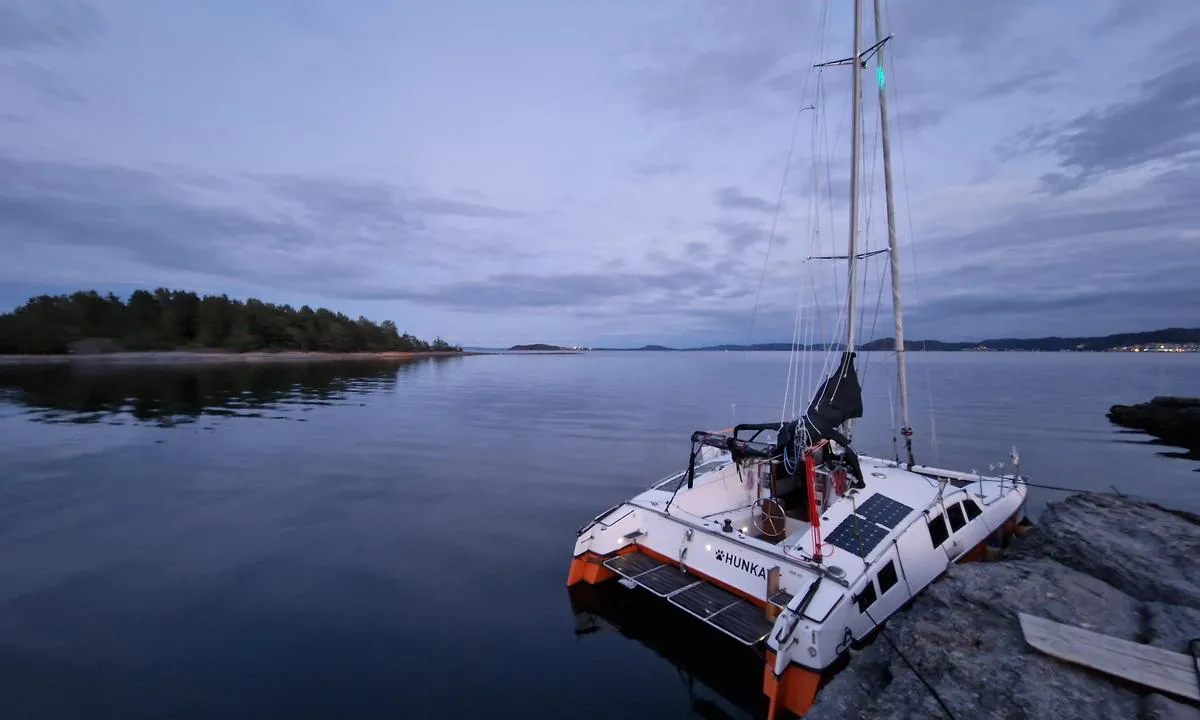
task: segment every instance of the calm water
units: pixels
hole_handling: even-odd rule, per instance
[[[689,432],[780,417],[788,355],[780,353],[616,354],[469,357],[398,365],[333,364],[85,371],[62,368],[0,368],[0,692],[4,718],[319,717],[738,717],[762,711],[761,668],[749,652],[628,593],[567,593],[565,580],[576,527],[597,513],[687,463]],[[1106,408],[1163,394],[1200,394],[1200,355],[915,353],[910,361],[918,460],[968,470],[1004,460],[1015,443],[1025,472],[1037,481],[1082,488],[1110,487],[1200,512],[1200,463],[1107,424]],[[867,414],[856,430],[860,451],[890,455],[889,358],[866,356]],[[1033,490],[1033,509],[1062,494]]]

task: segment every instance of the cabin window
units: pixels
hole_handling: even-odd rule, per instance
[[[877,575],[880,595],[886,594],[890,588],[896,584],[898,580],[897,573],[893,561],[889,561],[882,568]]]
[[[857,603],[860,613],[865,612],[870,605],[874,603],[877,598],[874,583],[868,582],[861,592],[857,597]]]
[[[943,515],[939,514],[929,522],[929,529],[932,545],[936,548],[941,546],[949,537],[949,531],[946,525]]]
[[[973,520],[977,517],[981,515],[981,510],[976,502],[972,499],[968,498],[963,503],[969,520]]]
[[[954,503],[948,507],[946,511],[953,531],[956,532],[962,528],[966,523],[966,519],[962,508],[959,503]]]

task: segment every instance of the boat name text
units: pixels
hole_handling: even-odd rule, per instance
[[[716,560],[727,564],[757,577],[766,578],[766,573],[767,569],[763,566],[718,548],[714,554]]]

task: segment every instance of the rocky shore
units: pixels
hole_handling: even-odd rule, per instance
[[[1131,405],[1113,405],[1107,415],[1111,422],[1121,426],[1139,430],[1155,436],[1169,444],[1186,448],[1200,454],[1200,398],[1159,396],[1146,403]]]
[[[1015,539],[999,561],[957,565],[888,623],[886,633],[957,718],[1131,718],[1163,720],[1200,719],[1200,708],[1041,653],[1025,643],[1017,613],[1026,613],[1186,654],[1189,638],[1200,637],[1200,517],[1145,502],[1108,495],[1085,494],[1049,505],[1031,533]],[[946,718],[936,699],[883,637],[878,637],[820,692],[807,720],[855,718]]]

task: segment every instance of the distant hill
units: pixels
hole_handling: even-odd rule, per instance
[[[562,351],[570,349],[550,344],[539,343],[529,344],[515,345],[509,348],[509,351]]]
[[[1169,328],[1137,333],[1124,333],[1098,337],[1061,337],[1055,336],[1029,339],[1015,338],[986,339],[979,342],[944,342],[933,340],[904,341],[906,350],[918,351],[923,350],[951,351],[960,350],[1035,351],[1105,351],[1132,346],[1161,343],[1178,344],[1191,344],[1200,343],[1200,328]],[[862,346],[864,350],[891,350],[894,346],[894,339],[887,338],[873,341]]]
[[[1153,331],[1117,334],[1099,337],[1082,337],[1066,338],[1058,336],[1028,339],[1016,338],[987,339],[979,342],[947,342],[936,340],[905,340],[905,348],[909,351],[960,351],[979,350],[1002,351],[1106,351],[1142,345],[1164,343],[1184,345],[1200,343],[1200,328],[1168,328]],[[640,348],[606,348],[606,350],[647,351],[788,351],[792,349],[791,343],[760,343],[745,345],[727,344],[685,348],[672,348],[660,345],[647,345]],[[891,351],[894,347],[894,338],[883,338],[870,341],[859,347],[864,351]],[[813,351],[841,350],[844,343],[806,345],[800,349]]]

